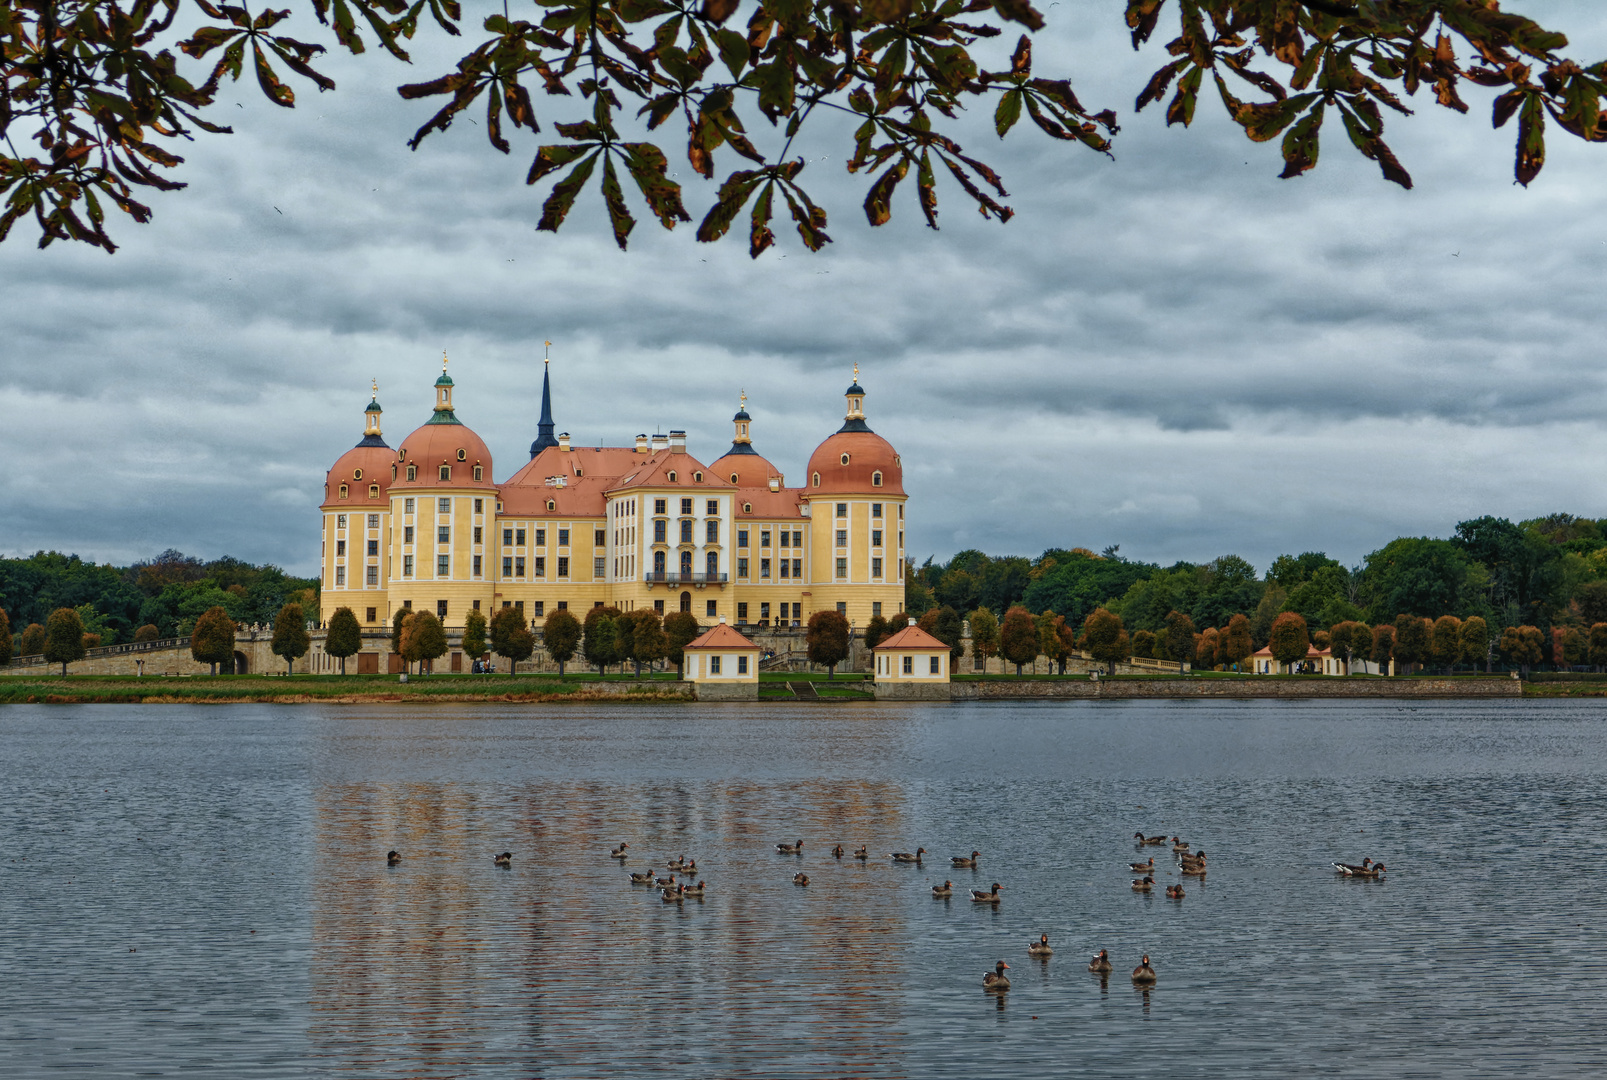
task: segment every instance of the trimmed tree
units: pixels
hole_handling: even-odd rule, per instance
[[[9,620],[4,610],[0,608],[0,666],[6,666],[11,662],[14,643]]]
[[[890,635],[891,628],[889,623],[881,614],[874,614],[868,622],[861,634],[863,646],[866,651],[872,650],[883,640]]]
[[[57,608],[47,619],[42,650],[46,662],[62,664],[61,676],[67,676],[66,665],[82,658],[87,650],[83,643],[84,629],[78,612],[70,608]]]
[[[1306,620],[1296,612],[1287,611],[1281,613],[1274,619],[1269,635],[1268,645],[1273,656],[1280,664],[1292,665],[1308,657],[1310,646]]]
[[[564,674],[565,666],[574,656],[581,640],[582,630],[580,622],[566,609],[560,609],[547,616],[543,628],[543,644],[549,656],[558,664],[560,677]]]
[[[1167,634],[1167,651],[1170,658],[1179,664],[1179,673],[1182,673],[1184,664],[1193,658],[1196,631],[1194,623],[1189,616],[1174,609],[1165,618]]]
[[[652,664],[666,656],[667,642],[659,616],[651,609],[638,609],[627,614],[622,621],[627,621],[630,631],[628,658],[635,664],[635,672],[639,677],[643,662]]]
[[[419,673],[424,674],[424,665],[444,655],[448,648],[445,631],[440,621],[433,613],[426,611],[415,611],[404,623],[402,641],[404,660],[420,664]]]
[[[1136,658],[1154,659],[1155,655],[1156,635],[1148,630],[1139,630],[1131,633],[1132,655]]]
[[[1131,642],[1119,616],[1102,607],[1098,607],[1084,621],[1081,639],[1082,648],[1094,658],[1108,665],[1108,674],[1114,676],[1116,663],[1132,656]]]
[[[349,607],[343,606],[336,609],[331,616],[327,629],[324,650],[328,655],[338,658],[340,662],[340,673],[343,677],[346,673],[345,665],[346,659],[361,650],[361,626],[354,613]]]
[[[1255,651],[1248,617],[1242,614],[1235,614],[1230,619],[1227,625],[1220,633],[1218,648],[1218,660],[1224,665],[1239,665]]]
[[[594,607],[587,612],[584,624],[583,653],[588,663],[596,665],[600,676],[606,674],[606,667],[620,659],[615,621],[620,613],[616,607]]]
[[[963,639],[964,621],[956,609],[948,604],[928,611],[919,619],[918,626],[949,647],[951,655],[951,663],[963,655]]]
[[[1542,662],[1544,636],[1538,628],[1525,625],[1516,627],[1509,627],[1504,630],[1500,642],[1500,648],[1510,661],[1519,665],[1521,674],[1526,678],[1529,673],[1531,666]]]
[[[1607,622],[1600,622],[1593,625],[1590,629],[1588,641],[1588,658],[1590,663],[1599,669],[1607,664]]]
[[[1428,658],[1429,642],[1428,626],[1423,618],[1414,615],[1400,614],[1395,621],[1394,656],[1398,663],[1407,665],[1409,675],[1411,666],[1422,662]]]
[[[1459,634],[1459,658],[1476,669],[1480,663],[1484,664],[1487,674],[1489,670],[1489,634],[1486,621],[1482,617],[1472,616],[1461,623]],[[1603,645],[1607,648],[1607,636],[1604,636]]]
[[[982,667],[985,671],[987,660],[998,653],[1000,645],[1000,629],[998,619],[988,608],[978,608],[969,615],[968,620],[970,624],[973,655],[982,661]]]
[[[232,666],[237,626],[224,607],[215,605],[198,617],[191,633],[191,650],[193,659],[210,665],[210,673],[215,677],[218,673],[219,665],[227,663]]]
[[[1373,628],[1373,641],[1370,658],[1379,667],[1380,675],[1389,673],[1391,663],[1394,658],[1395,638],[1395,627],[1391,624],[1385,623]]]
[[[154,624],[148,623],[139,627],[135,632],[133,639],[136,643],[140,643],[157,640],[160,636],[160,629]]]
[[[1034,662],[1039,654],[1040,642],[1035,617],[1024,607],[1016,605],[1007,610],[1000,629],[1001,655],[1016,667],[1016,675],[1021,676],[1023,664]]]
[[[1213,627],[1207,627],[1196,639],[1196,665],[1211,671],[1219,662],[1218,655],[1219,631]]]
[[[534,652],[535,638],[525,621],[522,609],[507,606],[496,611],[489,624],[491,651],[509,660],[509,674],[516,674],[516,664],[522,660],[527,660]],[[578,640],[578,622],[566,611],[561,611],[548,618],[546,631],[551,651],[551,638],[553,631],[553,620],[562,615],[575,625]],[[573,656],[573,644],[568,654]]]
[[[1075,635],[1067,625],[1063,617],[1052,611],[1048,611],[1038,619],[1041,653],[1047,658],[1056,664],[1060,675],[1065,675],[1065,665],[1075,647]]]
[[[666,658],[676,666],[678,677],[684,673],[684,647],[701,635],[703,630],[691,612],[675,611],[665,616],[662,624],[666,642]]]
[[[809,661],[827,667],[829,680],[834,678],[835,667],[849,656],[849,627],[846,617],[835,609],[818,611],[811,615],[808,621],[806,633],[806,648]]]
[[[285,659],[287,663],[287,675],[292,674],[294,660],[306,654],[310,648],[310,636],[306,628],[306,617],[301,604],[292,602],[282,606],[276,617],[270,647],[273,653]]]
[[[479,609],[471,609],[466,617],[461,642],[462,651],[471,658],[471,670],[473,662],[482,660],[486,653],[487,619]]]
[[[20,656],[30,656],[42,654],[46,633],[43,625],[36,623],[30,623],[19,636],[18,650]]]
[[[402,646],[404,625],[406,620],[412,613],[411,608],[403,607],[397,609],[393,616],[391,634],[391,652],[401,656],[403,652]]]
[[[1454,616],[1444,615],[1433,622],[1430,637],[1429,651],[1435,662],[1443,666],[1447,675],[1451,674],[1452,667],[1460,657],[1462,651],[1460,633],[1461,621]]]

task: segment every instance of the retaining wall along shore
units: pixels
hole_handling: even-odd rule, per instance
[[[1340,698],[1522,698],[1523,682],[1506,676],[1445,678],[1288,678],[1251,676],[1243,678],[1194,678],[1127,680],[1085,679],[956,681],[950,684],[951,700],[1128,699],[1153,698],[1266,698],[1299,699]]]

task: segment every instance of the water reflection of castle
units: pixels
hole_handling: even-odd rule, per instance
[[[902,954],[908,940],[896,885],[881,866],[845,863],[832,888],[807,894],[789,884],[792,864],[772,851],[780,837],[876,837],[902,833],[904,794],[896,784],[876,781],[621,783],[535,780],[527,784],[368,783],[327,785],[317,792],[310,1036],[314,1051],[342,1075],[449,1076],[501,1063],[522,1072],[592,1067],[621,1055],[648,1053],[681,1069],[703,1063],[709,1076],[763,1070],[766,1060],[831,1075],[856,1074],[888,1053],[887,1031],[901,1018]],[[636,869],[683,854],[697,858],[710,889],[707,902],[664,905],[653,891],[631,888],[607,850],[628,839]],[[516,852],[512,871],[494,869],[490,854],[506,847]],[[393,870],[381,856],[391,846],[405,855]],[[829,853],[808,851],[811,873]]]

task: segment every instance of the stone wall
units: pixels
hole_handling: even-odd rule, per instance
[[[1126,699],[1151,698],[1274,698],[1281,699],[1522,697],[1522,682],[1506,677],[1352,679],[1342,678],[1284,678],[1251,676],[1243,678],[1196,678],[1143,680],[1073,679],[1002,681],[964,681],[951,683],[951,700]]]
[[[712,702],[741,701],[758,701],[758,681],[734,682],[704,682],[675,684],[675,685],[694,687],[697,701]],[[649,685],[657,686],[664,684],[654,683]]]
[[[887,682],[873,683],[873,690],[877,701],[913,701],[950,700],[953,684],[942,682]]]

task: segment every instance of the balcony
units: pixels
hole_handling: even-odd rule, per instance
[[[655,584],[674,585],[694,585],[700,587],[712,584],[725,585],[728,581],[728,575],[723,573],[698,573],[671,571],[655,571],[644,573],[643,580],[650,587]]]

